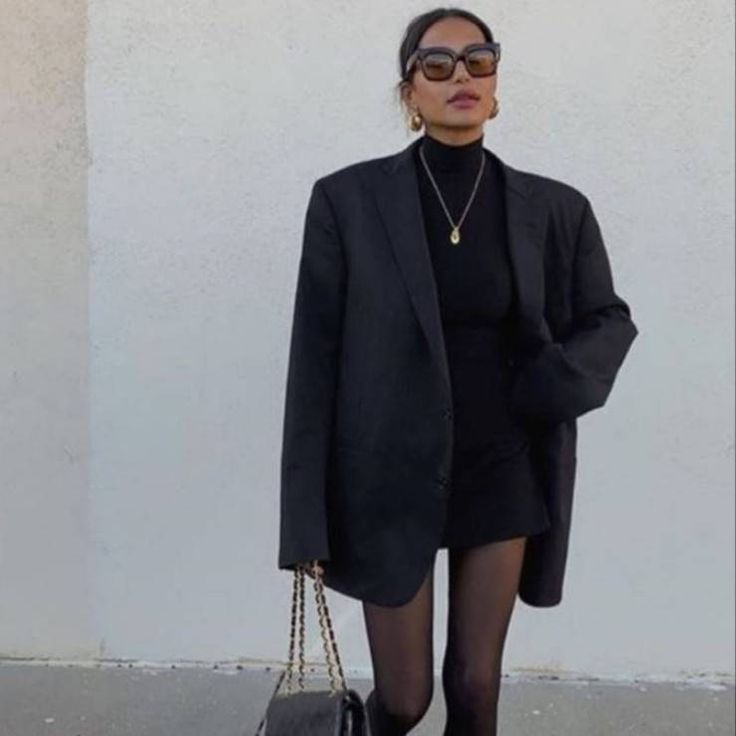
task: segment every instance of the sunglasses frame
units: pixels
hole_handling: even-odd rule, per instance
[[[468,67],[467,55],[472,52],[481,49],[491,50],[495,55],[497,65],[501,58],[501,45],[497,42],[484,42],[482,43],[475,43],[467,45],[461,52],[457,52],[452,48],[440,46],[434,46],[418,48],[411,54],[406,63],[405,73],[407,76],[417,61],[418,61],[426,78],[430,81],[445,81],[453,76],[457,66],[457,62],[462,59],[470,75],[476,77],[494,76],[495,70],[491,74],[473,75]],[[438,52],[446,53],[452,58],[453,62],[452,70],[448,76],[441,79],[432,78],[427,75],[424,69],[424,60],[427,55]]]

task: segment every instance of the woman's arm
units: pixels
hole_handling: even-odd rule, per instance
[[[331,435],[344,303],[345,266],[340,239],[330,202],[318,179],[313,186],[306,215],[294,306],[285,402],[281,464],[280,529],[279,569],[294,569],[294,564],[329,558],[326,510],[326,473]]]
[[[617,373],[638,331],[631,318],[629,305],[615,293],[609,260],[598,223],[589,200],[585,198],[575,249],[572,283],[572,303],[573,325],[571,335],[561,342],[549,341],[532,359],[523,365],[512,387],[510,400],[513,410],[531,420],[554,423],[575,418],[593,409],[603,406],[611,390]]]

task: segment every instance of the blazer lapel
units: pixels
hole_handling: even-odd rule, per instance
[[[545,293],[544,266],[544,242],[547,224],[547,209],[535,194],[531,178],[526,174],[507,165],[493,153],[489,152],[500,163],[505,185],[505,198],[508,245],[514,281],[517,293],[518,349],[521,353],[534,351],[541,342],[549,342],[552,337],[544,317]]]
[[[413,306],[432,352],[439,366],[447,387],[451,391],[450,377],[444,342],[438,296],[422,213],[414,153],[421,140],[417,138],[401,151],[383,161],[381,167],[385,175],[376,183],[373,192]],[[484,149],[500,163],[504,176],[509,251],[514,283],[516,289],[517,349],[522,352],[532,349],[541,341],[549,340],[549,332],[543,318],[544,296],[543,243],[545,232],[545,210],[536,200],[528,176],[507,165],[492,152]]]

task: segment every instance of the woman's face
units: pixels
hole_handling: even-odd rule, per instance
[[[419,63],[415,64],[410,83],[404,87],[404,100],[412,111],[417,110],[423,119],[428,134],[452,144],[460,144],[477,139],[482,133],[483,126],[493,110],[493,98],[497,85],[497,75],[482,77],[473,77],[468,73],[463,60],[459,60],[451,77],[442,81],[429,80],[424,76]],[[460,53],[470,43],[482,43],[487,40],[479,27],[465,18],[449,17],[438,21],[428,28],[420,40],[418,47],[446,46]],[[479,96],[474,103],[453,104],[448,100],[461,89],[471,91]]]

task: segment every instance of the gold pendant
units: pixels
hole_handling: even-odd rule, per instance
[[[458,244],[460,241],[460,232],[458,227],[454,227],[451,233],[450,238],[451,242],[454,244]]]

